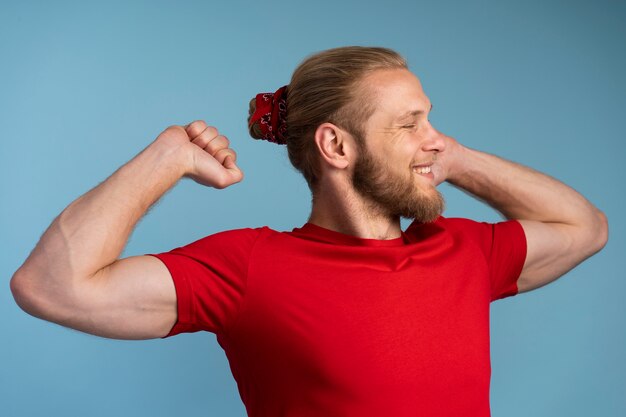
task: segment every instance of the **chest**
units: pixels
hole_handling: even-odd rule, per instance
[[[350,259],[353,253],[315,256],[286,256],[273,262],[262,261],[251,263],[245,300],[230,338],[228,355],[236,369],[245,369],[246,375],[282,390],[291,390],[303,384],[300,388],[310,390],[312,385],[335,394],[343,392],[346,397],[361,398],[381,394],[381,390],[395,393],[428,389],[439,392],[451,384],[459,386],[489,383],[489,279],[486,265],[478,254],[452,251],[425,257],[418,253],[391,257],[373,253],[369,257]]]

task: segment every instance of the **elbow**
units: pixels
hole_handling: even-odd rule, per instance
[[[596,220],[593,225],[591,241],[592,243],[590,247],[593,251],[593,254],[597,253],[605,247],[608,241],[609,235],[609,231],[608,220],[605,214],[601,210],[596,210]]]
[[[15,272],[10,281],[10,290],[17,305],[25,312],[34,317],[62,325],[66,325],[76,314],[76,296],[70,296],[76,293],[75,288],[70,289],[56,282],[49,276],[23,266]]]
[[[16,303],[21,309],[30,314],[33,315],[36,308],[34,293],[32,290],[32,283],[27,274],[20,269],[18,269],[13,275],[10,281],[10,289],[13,297]]]
[[[11,292],[16,303],[22,310],[31,315],[46,320],[50,320],[49,313],[49,304],[46,300],[45,295],[37,283],[37,279],[27,272],[19,268],[11,278],[10,283]]]
[[[568,251],[578,253],[581,257],[581,261],[590,257],[601,251],[606,245],[608,241],[609,229],[608,224],[608,220],[605,214],[598,209],[594,209],[594,212],[585,219],[581,221],[579,226],[577,226],[575,231],[572,231],[571,240]]]
[[[601,250],[607,244],[609,236],[609,230],[608,219],[604,213],[604,212],[598,210],[598,214],[600,218],[601,229],[600,234],[600,246],[598,250]]]

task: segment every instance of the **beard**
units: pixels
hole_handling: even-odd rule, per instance
[[[393,168],[378,160],[367,150],[364,144],[360,145],[359,154],[355,163],[352,179],[352,185],[357,193],[364,197],[369,208],[375,213],[379,213],[388,217],[401,217],[415,220],[422,223],[429,223],[435,221],[441,214],[445,207],[445,201],[442,194],[433,186],[431,192],[426,192],[420,188],[412,176],[419,175],[407,169],[407,176],[399,175]]]

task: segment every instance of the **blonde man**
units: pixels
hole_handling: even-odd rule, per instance
[[[287,146],[290,160],[304,176],[314,199],[308,223],[284,233],[263,227],[222,231],[168,252],[117,259],[137,222],[154,203],[183,176],[221,190],[244,179],[228,139],[203,121],[167,128],[151,144],[102,183],[70,204],[53,222],[10,283],[17,302],[27,313],[82,331],[110,338],[147,339],[203,330],[214,332],[225,351],[249,416],[461,416],[489,416],[489,302],[545,286],[600,250],[607,242],[608,228],[605,215],[570,187],[530,168],[466,147],[435,129],[427,118],[433,104],[400,55],[386,48],[348,47],[323,51],[308,58],[295,70],[291,82],[274,93],[259,94],[251,102],[249,125],[252,136]],[[443,217],[444,199],[435,187],[445,180],[493,206],[509,220],[493,223]],[[406,230],[401,230],[400,217],[414,219]]]

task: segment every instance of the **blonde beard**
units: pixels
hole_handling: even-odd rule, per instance
[[[373,215],[380,215],[391,218],[400,217],[417,220],[422,223],[429,223],[435,221],[443,212],[445,208],[445,201],[442,194],[434,187],[430,196],[423,192],[415,185],[412,171],[407,171],[408,177],[402,178],[394,174],[393,170],[375,159],[365,148],[361,147],[351,179],[353,188],[365,200],[369,212]]]

